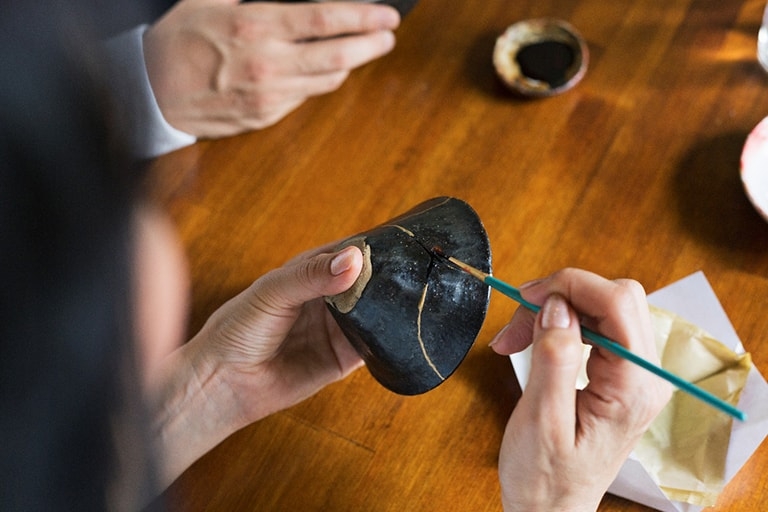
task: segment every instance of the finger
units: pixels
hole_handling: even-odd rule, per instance
[[[494,338],[489,345],[495,352],[501,355],[508,355],[520,352],[524,350],[531,344],[533,337],[533,332],[536,314],[524,307],[519,307],[515,312],[511,320]]]
[[[284,266],[288,266],[300,264],[310,258],[320,255],[320,254],[337,252],[338,248],[345,239],[338,239],[338,240],[330,242],[318,247],[307,250],[295,256],[286,262]]]
[[[533,302],[539,302],[547,290],[560,290],[579,312],[592,316],[596,330],[626,346],[635,353],[653,362],[658,361],[648,307],[643,288],[636,281],[622,279],[611,281],[588,272],[569,269],[522,288],[524,296]],[[607,351],[593,348],[587,364],[588,386],[584,389],[580,403],[590,413],[583,417],[595,420],[602,418],[619,419],[623,425],[644,427],[655,415],[668,398],[668,386],[660,379],[639,367]]]
[[[258,130],[273,126],[304,103],[307,97],[293,98],[284,100],[278,105],[271,106],[260,110],[255,110],[251,112],[243,112],[246,114],[241,121],[242,128],[246,130]]]
[[[565,269],[554,274],[548,278],[520,287],[525,299],[540,305],[551,293],[560,293],[578,312],[587,326],[612,339],[640,355],[655,361],[657,359],[648,306],[645,293],[641,285],[635,281],[627,279],[612,281],[587,271],[576,269]]]
[[[321,74],[297,75],[298,70],[277,70],[271,79],[249,85],[245,83],[240,86],[241,90],[238,105],[243,118],[240,123],[252,128],[256,125],[259,128],[267,126],[282,118],[304,102],[307,98],[335,91],[340,87],[348,76],[349,71],[340,71]],[[291,73],[286,76],[282,73]]]
[[[282,6],[282,16],[278,21],[279,25],[275,27],[287,40],[306,40],[330,38],[344,35],[396,29],[401,21],[397,9],[385,5],[359,4],[343,2],[316,4],[308,3]],[[242,7],[258,9],[258,4]]]
[[[325,74],[341,71],[349,71],[383,56],[391,51],[395,45],[395,37],[393,32],[386,30],[382,30],[361,34],[349,35],[330,39],[314,40],[295,43],[297,52],[295,59],[284,62],[291,67],[287,71],[302,75]]]
[[[285,266],[270,272],[255,283],[262,307],[268,312],[279,316],[282,311],[293,310],[314,299],[343,292],[350,288],[359,275],[363,264],[362,252],[357,247],[348,247],[334,254],[320,254],[309,258],[297,264]]]
[[[576,409],[576,382],[583,359],[583,348],[576,314],[561,295],[553,294],[545,300],[534,324],[530,378],[520,402],[525,407],[532,408],[530,414],[549,424],[551,428],[558,432],[558,438],[569,444],[573,440]]]

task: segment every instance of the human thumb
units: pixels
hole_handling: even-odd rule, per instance
[[[533,335],[531,369],[529,380],[523,396],[528,404],[538,409],[539,414],[554,421],[559,418],[570,423],[571,429],[573,424],[567,411],[572,411],[575,415],[576,382],[583,359],[583,348],[577,314],[560,294],[552,294],[545,300],[537,317]]]
[[[273,270],[254,283],[257,294],[261,296],[263,302],[268,309],[279,310],[299,307],[306,302],[325,296],[334,295],[345,291],[351,287],[360,273],[362,266],[362,253],[357,247],[351,246],[334,253],[324,253],[313,256],[302,261]]]

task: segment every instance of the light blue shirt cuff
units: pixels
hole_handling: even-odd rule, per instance
[[[122,137],[121,141],[127,148],[131,155],[137,158],[152,158],[195,143],[196,137],[173,127],[165,119],[158,105],[147,74],[143,50],[143,35],[149,25],[143,25],[122,33],[106,41],[105,45],[110,73],[110,86],[116,103],[118,130]]]

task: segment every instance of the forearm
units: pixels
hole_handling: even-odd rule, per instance
[[[362,361],[331,316],[322,297],[347,291],[357,278],[363,264],[362,254],[356,247],[349,247],[337,253],[320,252],[270,272],[216,311],[193,339],[172,353],[145,378],[153,439],[159,454],[160,484],[167,486],[197,459],[234,432],[273,413],[291,406],[312,395],[325,386],[342,378],[360,366]]]

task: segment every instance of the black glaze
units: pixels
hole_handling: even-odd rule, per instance
[[[329,308],[337,322],[365,362],[370,373],[385,387],[399,394],[411,395],[423,393],[439,385],[453,373],[467,354],[482,326],[488,306],[490,290],[486,285],[432,253],[432,247],[440,247],[442,251],[486,272],[491,272],[491,257],[489,240],[480,219],[470,206],[458,199],[443,197],[424,202],[406,213],[362,234],[371,250],[372,276],[352,311],[342,313],[329,304]],[[427,290],[421,314],[418,309],[426,285]]]
[[[532,43],[521,47],[514,56],[524,76],[548,83],[551,88],[556,88],[566,83],[569,77],[569,71],[575,60],[575,53],[572,47],[564,42],[552,40],[545,40]]]

